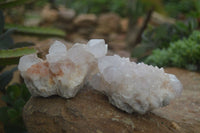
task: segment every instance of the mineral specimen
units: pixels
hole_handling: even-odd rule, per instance
[[[174,75],[165,73],[162,67],[160,70],[158,67],[149,66],[142,63],[137,64],[129,61],[129,58],[122,58],[117,55],[113,56],[105,56],[98,59],[98,65],[99,73],[93,76],[92,81],[91,79],[90,83],[93,87],[93,88],[103,93],[108,96],[110,103],[120,109],[125,111],[129,113],[136,112],[143,114],[156,108],[168,105],[171,100],[180,95],[182,89],[182,85],[179,81]]]
[[[29,90],[33,96],[40,96],[47,97],[53,95],[58,95],[67,98],[74,97],[84,84],[88,81],[93,87],[93,88],[103,93],[108,96],[110,103],[122,110],[123,110],[129,113],[136,112],[143,114],[156,108],[168,105],[170,101],[181,94],[182,86],[178,79],[174,75],[165,73],[162,67],[161,68],[150,66],[140,63],[130,62],[129,58],[122,58],[117,55],[111,56],[105,56],[107,52],[107,46],[104,40],[98,39],[94,39],[85,44],[75,44],[68,51],[65,45],[58,41],[57,41],[50,47],[49,52],[46,56],[46,60],[42,60],[35,55],[27,55],[20,58],[19,66],[18,67],[25,82]]]
[[[37,55],[28,55],[21,57],[18,67],[25,82],[29,90],[33,96],[40,96],[47,97],[53,95],[59,95],[63,97],[68,98],[74,97],[79,90],[85,82],[88,76],[92,73],[94,73],[97,67],[97,58],[104,56],[107,52],[107,46],[103,40],[99,39],[94,39],[89,41],[87,45],[83,44],[76,44],[72,46],[68,51],[65,45],[58,41],[57,41],[50,47],[48,56],[46,54],[46,60],[43,60],[37,57]]]

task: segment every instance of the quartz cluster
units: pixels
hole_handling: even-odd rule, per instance
[[[55,41],[53,45],[50,46],[49,52],[46,56],[46,61],[39,58],[34,54],[30,55],[26,55],[20,58],[18,69],[19,69],[28,89],[33,96],[40,96],[47,97],[53,95],[59,95],[63,97],[68,98],[74,97],[79,90],[84,84],[88,77],[91,73],[95,72],[97,63],[97,58],[104,56],[107,52],[107,46],[103,39],[93,39],[88,42],[87,45],[83,44],[76,44],[72,46],[68,51],[65,45],[58,41]]]
[[[117,55],[112,56],[105,56],[98,59],[98,66],[99,72],[95,75],[93,77],[90,83],[95,89],[103,93],[108,96],[110,103],[122,110],[123,110],[129,113],[136,112],[143,114],[156,108],[168,105],[171,100],[180,95],[182,88],[180,81],[174,75],[165,73],[162,67],[160,70],[158,67],[149,66],[143,63],[136,64],[135,62],[130,62],[129,58],[122,58]]]
[[[181,94],[182,86],[179,80],[174,75],[165,73],[163,68],[154,67],[141,63],[130,62],[129,58],[122,58],[118,55],[110,56],[106,56],[107,50],[107,46],[104,40],[100,39],[92,39],[86,44],[76,44],[67,50],[66,46],[57,40],[50,48],[45,61],[39,58],[34,54],[21,57],[18,67],[25,82],[29,90],[33,96],[40,96],[47,97],[53,95],[58,95],[67,98],[74,97],[86,82],[89,82],[94,89],[103,93],[108,96],[110,103],[120,109],[129,113],[136,112],[143,114],[156,108],[168,105],[172,99]]]

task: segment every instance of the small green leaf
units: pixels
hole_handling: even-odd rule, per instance
[[[0,71],[4,69],[4,66],[0,66]]]
[[[14,109],[15,107],[18,111],[22,111],[23,107],[24,106],[26,102],[21,98],[17,99],[14,103]]]
[[[2,101],[3,99],[4,103],[5,101],[7,105],[12,105],[13,104],[13,100],[7,95],[3,95],[1,98]]]
[[[22,90],[22,98],[26,101],[28,101],[31,96],[31,95],[28,89],[25,84],[21,84],[20,87]]]
[[[193,18],[189,18],[187,22],[187,25],[190,29],[192,31],[197,28],[198,28],[198,23],[197,19]]]
[[[21,93],[21,88],[17,85],[11,85],[10,87],[9,85],[6,91],[7,95],[13,100],[15,100],[20,97]]]
[[[12,46],[10,47],[11,49],[15,48],[28,47],[36,45],[35,44],[31,42],[20,42],[16,43]]]
[[[66,35],[66,33],[62,30],[54,28],[40,27],[30,27],[18,25],[8,24],[6,24],[5,27],[5,29],[16,28],[17,28],[16,31],[16,32],[21,33],[27,34],[40,35],[52,36],[56,36],[65,37]]]
[[[36,53],[36,50],[34,48],[26,47],[22,47],[24,48],[20,48],[5,50],[0,50],[0,59],[1,65],[17,64],[19,62],[19,58],[24,55],[35,53]]]
[[[183,22],[179,21],[177,22],[176,23],[176,28],[180,31],[186,33],[187,33],[188,29],[187,24],[186,26]]]
[[[14,42],[11,36],[11,35],[14,31],[16,29],[10,29],[8,30],[3,34],[0,36],[0,49],[8,49],[15,44],[14,43]]]
[[[13,72],[17,70],[17,67],[15,67],[9,71],[6,71],[0,74],[0,90],[4,92],[5,92],[5,88],[11,80],[13,76]]]
[[[0,107],[0,121],[5,124],[7,124],[9,122],[9,118],[7,113],[8,107]]]
[[[36,52],[37,51],[33,48],[25,47],[21,48],[19,48],[7,50],[0,50],[0,58],[5,58],[16,57],[20,57],[27,54],[31,54]]]
[[[2,11],[0,9],[0,34],[4,33],[3,32],[4,26],[4,16]]]
[[[26,90],[27,92],[27,87],[26,89],[25,84],[14,84],[7,87],[5,95],[1,98],[7,103],[7,107],[1,107],[0,110],[0,120],[4,125],[4,129],[5,133],[27,133],[23,120],[22,115],[23,107],[25,104],[27,100],[24,99],[23,92],[24,91]],[[26,97],[28,98],[28,96],[30,97],[30,94]],[[27,94],[26,92],[25,94]]]
[[[7,111],[7,113],[9,117],[9,118],[14,119],[17,117],[18,117],[19,113],[13,108],[9,108]]]

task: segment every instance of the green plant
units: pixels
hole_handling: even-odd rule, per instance
[[[8,29],[4,34],[4,17],[2,11],[0,11],[0,60],[1,64],[0,69],[0,91],[4,94],[1,98],[7,105],[3,107],[0,108],[0,120],[3,124],[5,133],[13,133],[13,132],[17,133],[21,133],[26,132],[22,117],[22,110],[24,105],[28,99],[29,99],[30,95],[27,89],[24,84],[18,84],[12,85],[7,87],[7,86],[10,82],[13,76],[14,71],[16,71],[18,67],[14,67],[10,70],[6,71],[2,71],[2,69],[8,65],[13,64],[17,64],[20,57],[27,54],[35,53],[37,51],[33,48],[28,46],[32,45],[32,44],[24,42],[15,44],[11,36],[11,35],[15,29]]]
[[[160,26],[156,27],[149,26],[144,32],[142,36],[142,40],[141,45],[140,45],[133,50],[132,55],[133,56],[139,58],[139,60],[143,60],[149,54],[144,54],[148,51],[150,51],[156,48],[161,48],[159,49],[168,48],[170,43],[189,36],[192,32],[194,30],[198,28],[198,24],[196,19],[192,18],[189,18],[185,21],[178,21],[174,24],[161,24]]]
[[[23,121],[22,114],[23,108],[25,104],[28,100],[30,98],[30,94],[28,90],[24,84],[14,84],[10,86],[8,86],[8,87],[5,94],[1,98],[7,105],[8,106],[0,107],[0,120],[4,125],[4,129],[5,133],[23,133],[27,132]]]
[[[138,9],[134,11],[138,12],[135,14],[138,15],[140,15],[140,13],[144,14],[145,11],[149,10],[149,8],[153,7],[157,10],[163,12],[162,0],[150,0],[152,1],[146,0],[138,0],[138,1],[136,5],[132,4],[130,6],[130,3],[134,3],[136,2],[131,2],[132,0],[94,0],[83,0],[85,1],[79,0],[69,0],[65,2],[61,1],[62,0],[58,0],[54,2],[57,2],[58,4],[63,3],[61,4],[66,4],[66,6],[75,10],[79,13],[90,13],[99,14],[107,12],[114,12],[118,14],[123,17],[127,17],[127,16],[130,12],[130,10],[134,10],[133,7],[135,7]],[[138,13],[139,11],[139,14],[137,14]],[[134,1],[136,0],[133,0]]]
[[[181,40],[179,40],[175,42],[170,43],[170,46],[166,49],[161,49],[163,50],[158,49],[153,51],[152,55],[149,56],[145,61],[145,63],[153,65],[156,65],[160,67],[171,66],[180,67],[185,68],[191,70],[200,70],[200,61],[199,63],[200,57],[200,33],[199,31],[195,31],[187,38],[185,38]]]
[[[190,18],[185,21],[178,21],[174,24],[163,24],[155,28],[149,27],[143,34],[142,39],[142,43],[144,44],[151,45],[155,45],[155,47],[162,48],[166,48],[168,47],[170,42],[173,42],[177,40],[182,39],[185,37],[187,37],[191,34],[193,30],[195,30],[198,26],[197,20],[193,18]]]
[[[1,17],[0,24],[0,56],[1,66],[5,66],[11,64],[16,64],[21,56],[28,54],[34,53],[37,51],[34,48],[30,47],[17,48],[20,46],[30,46],[30,43],[24,43],[23,41],[23,45],[19,44],[19,43],[16,45],[13,40],[11,36],[11,35],[15,30],[14,28],[10,29],[9,29],[4,33],[3,34],[4,26],[4,17],[2,11],[0,11],[0,19]]]
[[[0,91],[4,93],[6,92],[6,87],[9,83],[13,77],[14,70],[15,72],[17,69],[17,67],[16,67],[12,68],[12,69],[1,73],[0,76]]]
[[[25,46],[30,46],[30,44],[28,43],[23,42],[23,43],[14,44],[14,42],[11,36],[11,35],[15,29],[10,29],[3,33],[4,29],[4,17],[2,11],[0,11],[0,60],[1,64],[0,65],[0,72],[6,65],[17,64],[20,57],[26,54],[36,53],[35,52],[37,51],[33,48],[29,47],[18,48],[18,47]],[[9,83],[12,78],[13,73],[16,69],[16,67],[15,67],[8,71],[1,72],[0,77],[0,91],[5,92],[7,84]]]
[[[22,133],[26,132],[26,130],[22,117],[22,111],[23,107],[27,101],[29,99],[30,95],[27,89],[24,84],[16,84],[9,86],[8,85],[10,82],[13,76],[14,71],[16,71],[18,67],[11,68],[10,70],[6,71],[2,71],[4,67],[8,66],[6,65],[16,64],[19,62],[19,58],[24,55],[36,53],[36,51],[32,46],[35,44],[24,42],[18,43],[14,43],[11,34],[14,32],[29,34],[44,35],[46,35],[51,36],[49,35],[58,36],[65,36],[65,33],[61,30],[56,29],[52,28],[28,27],[23,26],[6,24],[4,22],[4,18],[3,13],[0,9],[0,61],[1,62],[0,67],[0,90],[2,94],[3,92],[2,100],[8,105],[0,108],[0,120],[3,124],[5,133]],[[26,2],[23,0],[13,0],[15,1],[10,1],[0,2],[0,8],[4,8],[2,5],[6,6],[7,8],[14,7],[12,6],[23,4],[19,2]]]

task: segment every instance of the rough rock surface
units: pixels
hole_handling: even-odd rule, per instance
[[[156,25],[158,25],[166,23],[174,24],[175,23],[175,19],[168,17],[162,15],[157,12],[153,12],[150,23]]]
[[[89,39],[88,36],[90,36],[91,32],[92,34],[93,32],[95,29],[95,28],[97,21],[97,16],[93,14],[82,14],[78,16],[77,16],[74,21],[74,26],[75,24],[77,31],[75,32],[81,35],[85,35],[85,37],[83,38]]]
[[[98,26],[96,30],[97,33],[104,34],[114,33],[119,31],[120,29],[120,18],[117,14],[113,13],[108,13],[100,15],[100,17],[98,19]]]
[[[128,30],[128,22],[129,22],[127,18],[123,18],[125,19],[121,19],[120,23],[121,27],[121,31],[123,32],[127,32]]]
[[[59,10],[58,15],[63,21],[69,21],[73,20],[74,16],[75,18],[76,12],[72,9],[66,9],[66,8],[61,6],[60,8],[59,6]]]
[[[28,129],[29,133],[55,133],[53,132],[63,133],[67,132],[72,133],[91,133],[128,133],[132,132],[137,133],[196,133],[200,132],[199,112],[196,111],[199,109],[200,93],[199,89],[200,87],[200,75],[195,73],[184,70],[178,69],[166,69],[167,72],[175,74],[181,81],[184,87],[183,91],[183,95],[173,103],[165,108],[156,110],[157,111],[153,113],[149,113],[145,115],[133,114],[128,114],[116,108],[109,103],[107,98],[103,95],[98,92],[91,90],[86,89],[81,91],[77,96],[71,99],[65,99],[58,97],[54,96],[49,98],[31,98],[24,108],[23,116]]]
[[[143,131],[145,132],[150,130],[155,131],[164,131],[162,132],[169,130],[165,126],[171,123],[152,114],[148,114],[142,117],[136,114],[131,115],[121,111],[115,108],[115,107],[108,103],[107,98],[98,92],[91,90],[85,90],[80,93],[75,98],[71,99],[64,99],[59,97],[41,98],[31,98],[24,108],[24,114],[23,114],[26,125],[28,129],[29,133],[63,133],[67,132],[72,133],[111,133],[109,132],[118,133],[127,133],[135,131],[141,132]],[[149,126],[141,128],[139,127],[143,122],[149,123]],[[158,129],[150,129],[151,125],[158,126]],[[157,121],[164,122],[160,126],[159,127]],[[152,121],[151,118],[154,118],[156,121]]]
[[[82,26],[90,26],[96,24],[97,19],[96,15],[92,14],[82,14],[78,16],[77,16],[74,21],[74,24],[81,27]]]
[[[58,12],[55,10],[50,8],[50,5],[46,5],[43,9],[41,13],[42,19],[47,22],[55,22],[57,20],[58,16]]]

